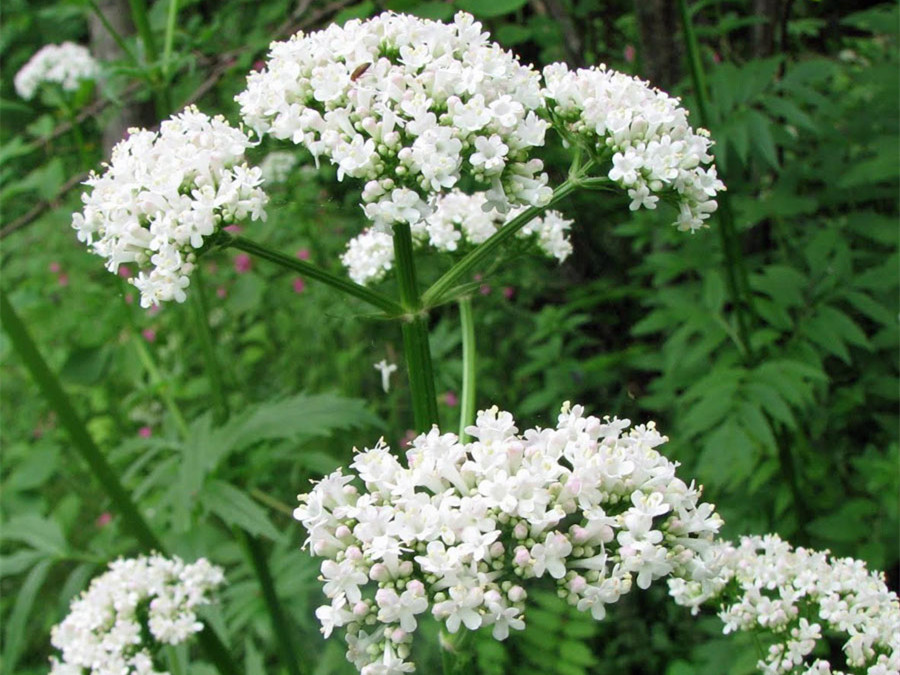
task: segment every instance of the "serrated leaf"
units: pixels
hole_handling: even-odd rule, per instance
[[[281,534],[269,519],[266,511],[245,493],[232,485],[218,480],[210,480],[200,495],[200,500],[203,505],[229,525],[235,525],[254,535],[262,535],[274,540],[281,539]]]
[[[835,333],[841,336],[843,340],[851,344],[869,349],[872,348],[865,333],[848,315],[832,306],[826,305],[819,309],[818,315],[832,327]]]
[[[5,540],[19,541],[27,544],[36,550],[52,556],[64,556],[68,548],[62,529],[58,523],[50,519],[33,514],[27,514],[14,517],[3,526],[3,536]]]
[[[807,277],[796,269],[782,265],[770,265],[765,268],[761,274],[753,275],[750,279],[750,284],[753,289],[765,293],[775,300],[786,306],[793,306],[797,307],[805,305],[803,292],[808,283]]]
[[[750,133],[753,139],[753,147],[772,169],[779,169],[779,164],[775,142],[771,130],[771,121],[759,112],[755,110],[751,110],[747,112],[747,122]]]
[[[776,116],[783,118],[786,123],[793,125],[805,131],[817,135],[821,134],[819,128],[812,118],[799,108],[791,99],[772,96],[768,96],[761,99],[763,106],[771,113]]]

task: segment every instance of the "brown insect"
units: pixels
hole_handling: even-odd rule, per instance
[[[350,76],[350,80],[353,82],[357,81],[372,65],[372,63],[364,63],[355,69]]]

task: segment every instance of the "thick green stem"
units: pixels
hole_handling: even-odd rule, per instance
[[[462,443],[466,442],[470,439],[464,430],[474,423],[476,406],[476,352],[475,329],[471,298],[467,296],[458,301],[460,313],[462,344],[462,387],[460,399],[460,421],[459,436]]]
[[[166,30],[164,40],[162,63],[162,78],[164,83],[168,83],[170,72],[170,64],[174,41],[174,36],[179,4],[179,0],[169,0],[169,4],[167,16]]]
[[[443,303],[458,282],[468,278],[483,265],[496,256],[500,248],[519,232],[528,223],[556,203],[582,185],[578,176],[573,176],[564,182],[554,191],[550,201],[544,207],[531,207],[521,213],[502,226],[496,233],[457,262],[422,295],[422,305],[426,308],[431,308]]]
[[[252,255],[268,260],[312,279],[325,283],[342,292],[357,298],[383,311],[388,315],[393,318],[403,315],[405,310],[401,305],[384,295],[352,281],[335,275],[315,265],[291,256],[286,255],[243,237],[232,237],[226,244]]]
[[[261,588],[264,600],[268,608],[282,663],[290,675],[301,675],[300,662],[297,658],[293,648],[295,637],[292,633],[289,622],[278,597],[265,554],[261,542],[244,531],[237,529],[239,541],[248,553]]]
[[[222,374],[222,370],[216,354],[208,317],[202,275],[199,268],[194,271],[194,288],[191,294],[191,304],[206,368],[210,391],[214,406],[215,421],[219,424],[225,423],[229,416],[229,409]]]
[[[722,191],[717,198],[719,207],[717,212],[718,230],[725,258],[726,281],[731,302],[735,312],[738,334],[744,346],[744,352],[748,361],[753,361],[752,345],[750,344],[747,311],[750,301],[748,274],[743,258],[741,242],[735,226],[735,220],[728,193]],[[686,0],[678,0],[682,24],[684,40],[688,57],[693,88],[702,127],[710,128],[710,118],[704,68],[700,57],[699,44],[695,34],[691,15]]]
[[[435,389],[427,327],[427,314],[422,308],[416,277],[410,228],[407,223],[399,223],[394,225],[393,241],[395,254],[395,265],[403,310],[401,327],[416,430],[420,432],[428,431],[434,425],[439,423]]]

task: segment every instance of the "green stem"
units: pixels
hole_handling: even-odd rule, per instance
[[[214,343],[209,323],[205,297],[205,290],[201,271],[198,266],[194,271],[193,283],[195,287],[191,295],[191,305],[205,364],[214,407],[215,419],[217,424],[223,424],[228,418],[230,413],[222,375],[222,370],[215,352]]]
[[[131,11],[132,20],[144,45],[148,63],[155,64],[158,55],[155,42],[149,20],[148,11],[145,0],[129,0]]]
[[[735,223],[734,215],[727,192],[721,192],[717,198],[719,207],[717,212],[718,230],[725,258],[726,283],[737,322],[737,331],[744,348],[747,362],[753,361],[753,352],[749,337],[748,319],[746,310],[750,302],[748,275],[742,252],[742,247]],[[694,29],[691,15],[686,0],[677,0],[682,22],[684,40],[687,53],[693,87],[701,125],[710,128],[710,118],[705,73],[700,55],[699,45]]]
[[[141,337],[135,334],[133,343],[137,352],[139,360],[148,374],[151,383],[157,391],[176,426],[183,439],[188,437],[188,426],[178,406],[171,395],[168,385],[164,381],[157,365]]]
[[[162,78],[164,83],[168,83],[170,71],[170,62],[173,49],[175,28],[179,7],[179,0],[170,0],[168,10],[162,61]]]
[[[333,287],[342,292],[357,298],[383,311],[391,317],[398,317],[404,314],[404,308],[387,296],[347,279],[342,278],[308,262],[286,255],[243,237],[232,237],[227,241],[228,245],[250,254],[270,261]]]
[[[458,301],[461,325],[463,370],[462,387],[460,399],[460,425],[459,436],[462,443],[468,442],[469,438],[465,431],[466,428],[474,423],[476,407],[476,352],[475,329],[471,297],[465,296]]]
[[[470,654],[466,650],[466,646],[470,638],[471,632],[461,627],[458,633],[452,634],[442,628],[439,636],[441,651],[443,675],[466,675],[469,671]]]
[[[264,600],[269,610],[271,623],[274,629],[282,663],[287,669],[289,675],[301,675],[299,663],[293,648],[294,640],[290,624],[277,595],[274,583],[261,542],[244,531],[237,528],[238,539],[248,553],[261,588]]]
[[[113,27],[94,0],[88,0],[89,5],[97,16],[101,23],[122,51],[134,65],[138,65],[139,61],[126,42],[122,35]]]
[[[427,312],[423,310],[419,294],[414,263],[411,232],[408,223],[396,223],[394,227],[393,241],[395,254],[395,267],[400,290],[401,302],[404,312],[401,325],[405,357],[409,380],[415,426],[417,431],[422,432],[428,431],[432,426],[439,423],[435,389],[427,327]]]
[[[23,323],[6,297],[5,292],[0,292],[0,322],[26,367],[55,411],[62,425],[68,432],[75,450],[81,455],[121,516],[125,529],[135,537],[144,551],[165,554],[166,549],[144,519],[138,508],[119,480],[115,472],[93,440],[57,378],[50,369]],[[198,638],[207,658],[214,664],[221,675],[239,675],[240,671],[231,659],[229,652],[212,627],[205,623],[205,629],[200,632]]]
[[[498,231],[456,263],[429,288],[422,296],[422,305],[426,308],[431,308],[441,304],[459,281],[468,278],[485,263],[496,256],[502,246],[519,232],[529,222],[582,185],[579,174],[566,180],[555,190],[549,202],[544,207],[531,207],[521,213],[502,226]],[[582,172],[587,170],[587,166],[582,168]]]

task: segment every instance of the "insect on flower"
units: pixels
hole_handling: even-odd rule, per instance
[[[350,76],[350,80],[353,82],[357,81],[372,65],[371,61],[366,63],[362,64],[355,69]]]

